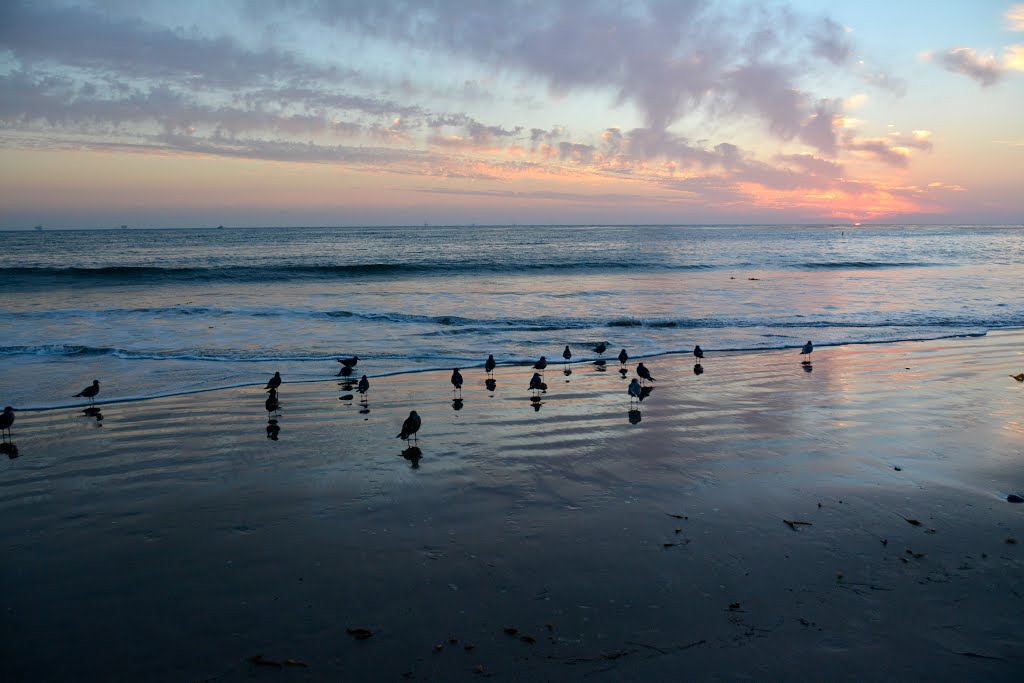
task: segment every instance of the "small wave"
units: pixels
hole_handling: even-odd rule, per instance
[[[877,269],[894,268],[917,267],[929,267],[935,264],[923,262],[891,262],[869,261],[835,261],[833,262],[807,262],[796,264],[792,267],[803,269],[813,270],[818,269]]]

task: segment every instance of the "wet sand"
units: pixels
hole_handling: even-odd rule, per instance
[[[708,353],[699,376],[687,355],[643,359],[658,380],[631,423],[626,385],[613,359],[604,373],[581,362],[568,378],[551,362],[539,411],[529,401],[529,368],[498,368],[495,392],[485,389],[482,369],[464,369],[463,407],[453,411],[448,371],[372,379],[379,368],[362,361],[356,374],[370,373],[369,413],[336,381],[282,385],[278,440],[268,440],[264,395],[258,386],[100,407],[102,421],[77,409],[19,413],[12,433],[20,457],[0,464],[0,528],[3,540],[0,673],[5,680],[518,680],[859,680],[870,679],[1017,680],[1024,660],[1024,505],[1006,502],[1008,493],[1024,494],[1024,385],[1007,376],[1024,371],[1024,331],[1009,331],[978,338],[815,349],[812,371],[805,371],[796,352]],[[417,463],[406,458],[396,434],[411,408],[423,417]],[[368,629],[373,636],[359,641],[348,629]]]

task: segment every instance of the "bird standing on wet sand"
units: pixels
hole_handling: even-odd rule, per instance
[[[10,437],[10,429],[15,419],[15,409],[10,406],[6,406],[3,411],[2,415],[0,415],[0,435],[3,435],[6,431],[6,437]]]
[[[72,397],[85,397],[90,399],[92,403],[98,394],[100,389],[100,381],[94,379],[93,383],[74,396]]]
[[[810,363],[810,355],[813,351],[813,343],[809,340],[803,347],[799,355],[806,355],[808,358],[801,362],[808,364]]]
[[[607,342],[600,342],[593,349],[597,354],[602,355],[607,349]]]
[[[337,363],[338,362],[347,368],[353,368],[357,365],[358,361],[358,356],[352,356],[354,357],[343,359],[337,359]]]
[[[421,426],[421,418],[414,409],[406,419],[403,424],[400,433],[395,437],[404,440],[408,440],[411,436],[415,442],[416,438],[416,435]]]
[[[539,360],[535,363],[533,367],[535,370],[539,370],[542,374],[547,365],[547,361],[545,356],[541,356]]]
[[[360,380],[357,386],[357,391],[361,394],[365,395],[368,391],[369,385],[368,379],[366,375],[363,375]]]
[[[540,373],[534,373],[530,381],[529,386],[529,390],[540,391],[543,387],[543,381]]]
[[[629,357],[624,347],[618,354],[618,359],[621,365],[625,365]]]
[[[493,373],[494,368],[496,367],[496,363],[494,359],[493,354],[490,354],[487,359],[484,366],[485,373],[489,374]]]
[[[281,384],[282,380],[279,372],[275,372],[274,376],[270,379],[264,389],[272,390],[276,391]]]
[[[635,378],[633,378],[628,387],[628,393],[631,398],[635,398],[639,399],[642,394],[642,388],[639,381]]]
[[[265,402],[265,408],[270,413],[276,412],[280,406],[277,390],[274,388],[269,389],[269,396]]]
[[[463,383],[463,377],[460,372],[459,368],[455,368],[451,377],[451,383],[453,386],[453,392],[458,392],[459,396],[461,396],[461,391]]]
[[[636,369],[636,373],[641,379],[652,382],[656,382],[656,379],[652,377],[650,371],[642,364],[644,363],[639,363]]]
[[[693,355],[694,355],[697,362],[704,358],[704,354],[700,346],[696,345],[693,351]]]
[[[566,362],[568,362],[571,360],[572,354],[568,345],[566,345],[562,355]]]

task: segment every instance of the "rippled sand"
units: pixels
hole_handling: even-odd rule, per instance
[[[793,351],[708,355],[698,376],[689,356],[644,359],[658,382],[634,415],[614,359],[603,373],[581,363],[566,377],[557,362],[546,368],[547,389],[536,410],[526,387],[533,370],[501,367],[492,393],[479,370],[466,371],[462,408],[454,411],[447,372],[372,379],[367,411],[335,380],[282,386],[278,440],[268,440],[264,393],[257,387],[98,407],[102,420],[74,409],[19,413],[12,432],[19,456],[0,465],[0,528],[4,540],[1,661],[14,680],[232,680],[279,677],[304,680],[497,678],[542,680],[825,679],[1012,680],[1024,662],[1024,506],[1006,502],[1007,493],[1024,494],[1024,386],[1007,376],[1024,371],[1024,333],[1015,330],[967,340],[819,348],[808,372]],[[411,408],[423,416],[419,459],[403,457],[404,443],[394,437]],[[249,661],[258,654],[290,671]],[[362,641],[347,632],[359,627],[374,633]]]

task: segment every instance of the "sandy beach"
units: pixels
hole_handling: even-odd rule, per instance
[[[0,673],[5,680],[545,680],[1018,680],[1024,659],[1024,506],[1007,502],[1007,494],[1024,494],[1024,385],[1007,376],[1024,371],[1024,331],[1005,331],[974,338],[817,348],[811,370],[801,366],[796,350],[709,354],[698,376],[689,355],[642,359],[657,380],[634,416],[616,360],[604,372],[582,362],[566,377],[559,362],[548,366],[540,405],[530,403],[528,367],[498,368],[495,391],[485,389],[483,369],[464,369],[463,404],[454,411],[448,371],[424,373],[372,378],[366,410],[338,380],[283,384],[277,440],[269,439],[262,387],[247,387],[129,403],[99,404],[99,416],[74,408],[19,413],[12,433],[19,457],[1,462],[0,523],[4,545]],[[396,433],[413,408],[421,414],[420,459],[407,459]]]

